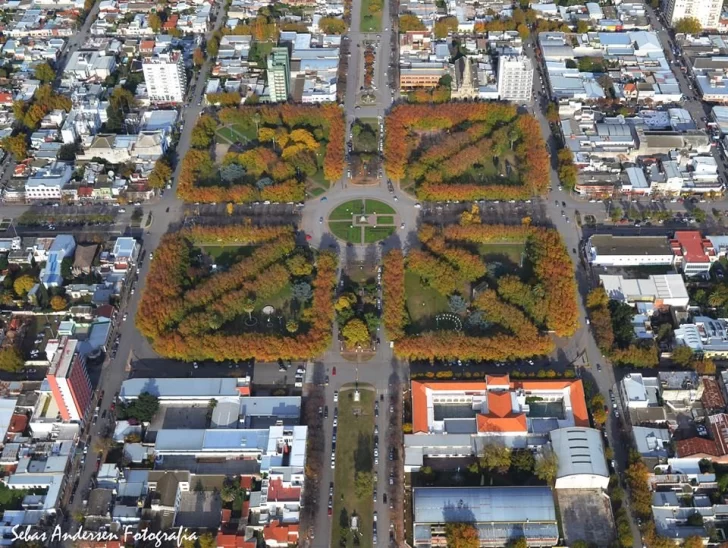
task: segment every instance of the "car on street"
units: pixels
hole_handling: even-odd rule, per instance
[[[601,365],[598,362],[596,365],[597,369],[597,371],[601,371],[602,369]]]
[[[338,401],[338,390],[334,392],[334,400],[333,398],[334,403],[337,403]]]

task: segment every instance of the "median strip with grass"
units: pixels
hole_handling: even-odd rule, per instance
[[[372,546],[373,504],[373,466],[374,392],[367,390],[360,391],[360,401],[354,401],[354,390],[343,390],[339,396],[339,403],[333,514],[331,546]],[[351,531],[352,517],[358,517],[358,533]],[[359,540],[355,544],[355,535]]]

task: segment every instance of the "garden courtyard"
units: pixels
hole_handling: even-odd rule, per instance
[[[397,217],[395,209],[383,202],[377,200],[363,199],[357,199],[348,201],[338,206],[329,214],[328,225],[330,230],[337,238],[353,244],[369,244],[385,239],[393,234],[397,228]]]

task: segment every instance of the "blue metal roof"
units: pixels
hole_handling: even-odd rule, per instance
[[[499,523],[556,522],[556,513],[552,491],[549,487],[531,486],[515,487],[418,488],[414,489],[414,522],[419,523],[432,523],[465,522],[474,523],[495,522]]]

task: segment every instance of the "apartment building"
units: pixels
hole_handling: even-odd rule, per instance
[[[517,102],[530,101],[532,97],[533,81],[533,77],[534,69],[528,57],[521,55],[507,55],[499,57],[498,70],[498,90],[500,99]]]
[[[290,82],[290,57],[287,47],[274,47],[267,59],[267,82],[270,102],[284,102],[288,99]]]
[[[709,0],[705,1],[695,0],[665,0],[664,5],[665,17],[670,24],[674,24],[678,20],[688,17],[692,17],[696,18],[704,29],[717,28],[722,10],[722,0]]]
[[[184,62],[181,52],[176,52],[163,53],[156,56],[145,58],[142,67],[150,102],[155,103],[183,103],[187,84]]]

